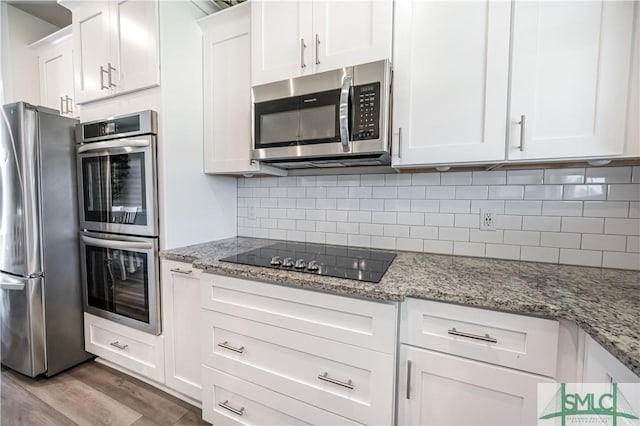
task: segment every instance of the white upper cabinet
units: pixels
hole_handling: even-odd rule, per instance
[[[507,100],[509,57],[510,2],[437,2],[416,0],[395,2],[393,145],[392,160],[393,166],[501,161],[505,155],[505,123]]]
[[[393,0],[341,1],[301,0],[283,1],[253,0],[251,4],[252,48],[252,84],[257,85],[368,62],[390,58],[391,53]]]
[[[114,95],[158,85],[160,81],[158,33],[158,5],[156,1],[126,0],[124,1],[105,1],[84,3],[74,8],[72,18],[75,37],[75,80],[77,103],[83,103]]]
[[[251,43],[250,4],[246,3],[212,14],[198,22],[203,31],[204,113],[204,172],[212,174],[241,174],[270,173],[284,175],[285,171],[251,160],[251,113]]]
[[[634,13],[637,2],[589,1],[555,2],[514,2],[512,76],[508,155],[509,159],[567,158],[622,155],[624,150],[626,119],[629,91],[629,79]],[[524,116],[524,126],[518,125]]]
[[[68,26],[29,46],[37,51],[39,60],[41,104],[60,111],[61,116],[78,117],[79,111],[75,104],[73,66],[73,42],[71,26]]]

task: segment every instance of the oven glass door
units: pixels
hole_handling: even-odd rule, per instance
[[[156,334],[160,331],[158,325],[158,298],[156,245],[155,240],[107,235],[83,233],[81,237],[83,261],[83,280],[85,295],[85,310],[90,313],[110,319],[138,329]]]
[[[333,90],[256,103],[254,107],[255,118],[254,123],[255,149],[340,142],[339,118],[340,108],[340,89]]]
[[[135,140],[127,139],[86,144],[79,147],[79,164],[81,188],[81,227],[90,230],[153,236],[157,235],[155,215],[155,148],[152,135]]]

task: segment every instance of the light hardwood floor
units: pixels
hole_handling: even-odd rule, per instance
[[[90,426],[99,425],[130,426],[173,425],[177,426],[196,425],[208,425],[201,418],[201,410],[136,379],[93,361],[90,361],[50,378],[42,378],[32,379],[2,367],[0,397],[0,425],[31,426],[73,425]]]

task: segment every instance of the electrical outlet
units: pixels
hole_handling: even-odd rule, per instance
[[[497,211],[494,209],[481,209],[480,214],[480,230],[495,231],[496,229],[496,217]]]
[[[247,209],[247,215],[248,219],[256,219],[256,215],[255,208],[254,206],[248,206]]]

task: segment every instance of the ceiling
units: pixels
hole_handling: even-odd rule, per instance
[[[71,11],[61,6],[54,0],[9,0],[7,3],[25,12],[61,28],[71,24]]]

